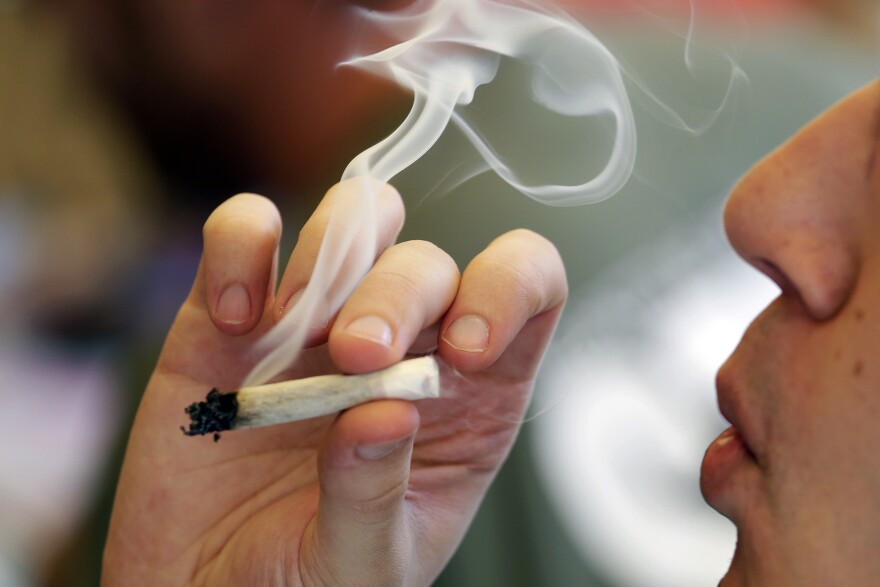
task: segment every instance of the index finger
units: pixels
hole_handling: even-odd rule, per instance
[[[338,272],[341,277],[351,270],[358,257],[368,256],[370,265],[382,252],[394,243],[403,225],[405,214],[402,198],[392,186],[367,178],[355,178],[339,183],[331,188],[302,229],[278,288],[274,311],[276,318],[280,318],[295,302],[295,296],[305,288],[312,276],[322,250],[333,246],[346,247],[337,242],[340,238],[355,238],[354,242],[344,251],[346,256]],[[348,224],[361,228],[374,221],[373,230],[352,230]],[[329,232],[333,237],[334,228],[338,239],[325,239]],[[369,218],[351,218],[366,213]]]

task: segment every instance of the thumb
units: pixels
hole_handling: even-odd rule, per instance
[[[410,561],[411,543],[404,505],[409,478],[413,439],[419,424],[419,413],[412,404],[402,401],[385,400],[366,404],[346,411],[334,422],[323,442],[318,455],[318,473],[320,488],[318,511],[303,542],[301,555],[303,580],[325,585],[395,585],[404,583]]]

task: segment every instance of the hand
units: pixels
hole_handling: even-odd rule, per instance
[[[183,436],[184,406],[203,399],[209,388],[234,389],[253,365],[252,346],[277,320],[289,298],[307,283],[335,196],[352,186],[344,183],[333,188],[304,227],[276,293],[274,289],[281,221],[271,202],[255,195],[238,195],[218,207],[205,224],[203,256],[195,282],[170,331],[134,423],[117,492],[104,560],[103,585],[427,585],[438,575],[460,541],[490,483],[511,447],[527,405],[536,373],[568,294],[563,266],[555,247],[526,229],[510,232],[493,241],[460,275],[450,256],[427,242],[394,243],[403,221],[403,205],[393,188],[383,186],[379,196],[379,255],[371,270],[331,322],[319,332],[286,377],[299,377],[334,372],[364,372],[391,366],[411,350],[436,346],[440,359],[461,375],[447,380],[440,399],[412,403],[388,400],[361,405],[334,416],[264,428],[229,432],[219,441]]]

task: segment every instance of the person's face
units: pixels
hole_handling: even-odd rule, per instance
[[[181,150],[202,153],[216,150],[225,155],[219,166],[242,166],[254,171],[265,185],[300,186],[337,179],[346,162],[392,129],[383,119],[394,109],[408,104],[409,98],[386,80],[337,64],[360,51],[370,52],[389,43],[380,32],[366,25],[354,5],[389,11],[408,0],[269,1],[253,0],[158,2],[150,0],[69,0],[62,4],[69,16],[75,44],[97,77],[118,94],[150,136],[174,145],[185,143]]]
[[[719,371],[717,384],[720,410],[734,425],[708,448],[702,467],[701,488],[709,504],[737,524],[738,544],[723,585],[880,585],[880,414],[880,136],[880,85],[877,81],[832,108],[755,167],[733,191],[725,212],[726,231],[737,253],[779,284],[782,294],[753,322],[736,351]]]

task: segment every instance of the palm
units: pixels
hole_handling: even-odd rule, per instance
[[[162,500],[165,519],[147,518],[137,531],[143,536],[168,534],[167,520],[174,520],[181,550],[190,554],[189,560],[172,561],[211,585],[221,584],[210,577],[226,577],[231,585],[242,582],[235,577],[236,558],[245,554],[260,561],[266,576],[297,571],[296,560],[278,553],[278,545],[299,543],[317,508],[319,491],[315,469],[317,447],[332,417],[226,434],[220,443],[186,437],[175,427],[185,419],[182,407],[201,398],[212,386],[230,390],[252,366],[246,358],[253,342],[269,325],[261,325],[248,337],[230,337],[219,333],[198,303],[190,302],[181,309],[145,397],[149,416],[139,420],[131,445],[144,453],[167,455],[143,483]],[[444,379],[443,399],[420,402],[422,422],[413,451],[413,467],[408,491],[413,515],[423,519],[443,519],[469,514],[464,502],[442,499],[447,495],[477,493],[507,453],[527,401],[537,358],[514,344],[490,370],[466,377]],[[330,366],[325,345],[305,352],[302,363],[288,375],[298,377],[311,376]]]
[[[192,292],[178,314],[142,401],[131,437],[117,496],[108,544],[108,560],[119,564],[123,576],[155,581],[157,568],[165,584],[215,585],[341,583],[340,573],[364,571],[367,576],[354,582],[376,584],[364,569],[398,565],[377,582],[427,582],[436,575],[462,536],[484,492],[512,444],[528,400],[536,369],[561,310],[565,279],[533,306],[510,309],[509,316],[495,326],[502,341],[506,324],[514,324],[489,364],[483,354],[467,355],[441,341],[437,355],[455,369],[443,370],[441,398],[418,402],[419,423],[410,458],[407,452],[399,488],[403,508],[384,542],[365,541],[374,552],[362,566],[363,546],[339,547],[314,527],[329,519],[345,526],[349,518],[368,519],[353,532],[372,531],[372,510],[388,500],[380,494],[376,503],[344,503],[340,515],[336,495],[328,499],[327,459],[335,452],[326,446],[357,429],[330,416],[270,427],[226,433],[218,444],[209,437],[187,438],[178,428],[187,419],[182,408],[203,398],[210,388],[234,389],[253,366],[252,346],[271,326],[275,299],[262,299],[256,322],[235,336],[220,331],[207,306],[209,286],[203,266]],[[411,332],[411,336],[431,323],[443,323],[479,289],[479,277],[464,275],[460,287],[456,277],[429,320]],[[303,352],[296,365],[283,375],[289,379],[338,371],[339,345],[332,356],[327,343]],[[331,471],[331,486],[353,476],[368,483],[390,465],[378,462],[365,472]],[[352,409],[347,422],[360,422],[361,430],[382,427],[363,415],[381,414],[365,406]],[[363,294],[368,276],[335,320],[344,325],[349,308],[378,298]],[[404,349],[385,348],[386,360],[398,361]],[[358,339],[345,351],[362,361]],[[517,235],[529,241],[523,249],[536,250],[532,235]],[[315,547],[315,533],[323,537],[322,548]],[[335,539],[352,533],[346,527]],[[264,283],[275,282],[271,274]]]

